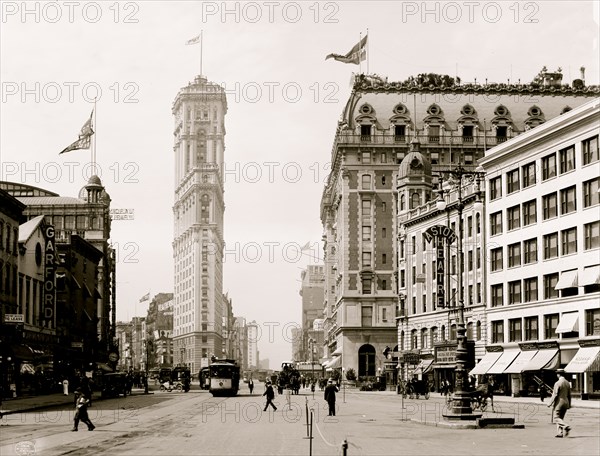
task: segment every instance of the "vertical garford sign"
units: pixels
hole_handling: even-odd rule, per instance
[[[56,287],[55,289],[56,264],[55,231],[53,226],[46,226],[45,231],[46,242],[44,260],[44,279],[43,302],[43,317],[46,323],[50,325],[54,323],[55,317]]]
[[[445,257],[444,240],[445,238],[449,246],[451,244],[456,240],[456,235],[451,228],[441,225],[435,225],[426,230],[423,235],[430,244],[433,240],[433,245],[436,251],[436,290],[437,308],[445,308]]]

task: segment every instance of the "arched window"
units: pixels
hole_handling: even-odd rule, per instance
[[[436,327],[432,327],[430,331],[431,339],[431,345],[433,348],[434,344],[438,341],[438,328]]]
[[[402,194],[400,197],[400,211],[402,211],[406,210],[406,199],[405,194]]]
[[[365,190],[370,190],[371,188],[371,175],[367,174],[363,174],[362,177],[362,189]]]
[[[414,209],[420,206],[421,204],[421,197],[419,193],[416,192],[411,195],[411,209]]]
[[[404,331],[401,331],[400,336],[400,350],[403,351],[405,350],[405,335]]]
[[[457,328],[456,324],[452,324],[450,328],[450,331],[449,340],[456,340],[457,338]]]
[[[421,331],[421,348],[426,349],[424,348],[428,348],[429,344],[427,332],[427,328],[422,328]]]
[[[446,340],[445,327],[445,325],[442,325],[440,329],[439,341],[440,340]]]
[[[418,336],[416,328],[411,331],[411,349],[413,350],[418,348]]]
[[[481,340],[481,322],[479,321],[477,321],[476,326],[476,340]]]
[[[375,368],[375,349],[371,344],[367,344],[360,347],[358,351],[358,376],[375,376],[376,369]]]

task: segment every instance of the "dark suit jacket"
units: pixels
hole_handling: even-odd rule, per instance
[[[324,394],[324,399],[328,402],[335,402],[336,398],[336,392],[338,392],[339,391],[335,384],[329,384],[325,387]]]

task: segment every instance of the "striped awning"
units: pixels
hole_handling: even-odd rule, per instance
[[[600,284],[600,265],[593,266],[584,268],[579,285],[582,286],[595,285]]]
[[[565,368],[565,372],[572,373],[595,372],[600,372],[600,346],[592,346],[590,347],[580,347],[574,358],[573,358]]]
[[[538,352],[537,350],[525,350],[527,351],[522,351],[519,355],[513,362],[503,373],[520,373],[524,371],[526,366],[528,365],[531,360]]]
[[[531,360],[531,361],[524,366],[523,371],[535,371],[545,369],[553,369],[558,366],[559,349],[549,349],[547,350],[539,350],[535,356]]]
[[[484,356],[479,362],[469,373],[469,375],[485,375],[488,371],[501,356],[502,356],[503,352],[487,352]]]
[[[579,312],[570,312],[568,313],[564,313],[561,315],[559,323],[556,329],[556,333],[567,333],[571,332],[578,331],[578,318]]]
[[[559,290],[569,288],[574,288],[578,287],[578,270],[572,270],[566,271],[561,273],[559,280],[555,286],[555,290]]]
[[[503,352],[502,355],[487,372],[489,374],[502,374],[509,366],[520,353],[521,351],[518,349],[508,349]]]
[[[417,366],[413,372],[413,374],[425,374],[429,372],[432,369],[433,359],[429,359],[425,360],[422,360],[418,366]]]

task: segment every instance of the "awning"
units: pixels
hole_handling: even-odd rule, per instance
[[[600,284],[600,265],[595,265],[597,266],[586,267],[583,271],[579,285],[579,286],[583,286]]]
[[[342,347],[337,347],[335,351],[331,354],[334,356],[342,355]]]
[[[44,354],[44,352],[39,350],[34,350],[29,346],[24,344],[16,345],[16,344],[11,346],[12,355],[19,360],[24,361],[32,361],[36,358]]]
[[[322,367],[325,368],[329,365],[328,364],[333,360],[330,358],[328,359],[326,359],[321,362]]]
[[[341,368],[342,366],[342,360],[341,356],[338,356],[334,358],[333,359],[326,367],[326,368],[333,369]]]
[[[569,362],[565,368],[565,372],[572,373],[595,372],[600,372],[600,346],[592,346],[590,347],[581,347],[578,351],[573,359]]]
[[[477,365],[469,372],[469,375],[482,375],[486,374],[493,365],[501,356],[504,352],[487,352]]]
[[[531,360],[538,352],[537,350],[525,350],[527,351],[522,351],[519,355],[507,369],[505,369],[504,373],[513,373],[515,374],[523,372]]]
[[[504,351],[501,356],[487,372],[489,374],[502,374],[509,366],[520,353],[520,350],[516,349],[510,349]]]
[[[86,283],[84,281],[84,291],[88,298],[93,296],[91,291]]]
[[[536,355],[531,359],[531,361],[524,366],[523,371],[535,371],[543,369],[553,369],[557,364],[558,359],[559,351],[558,349],[550,349],[548,350],[542,350],[538,351]]]
[[[561,273],[560,278],[555,287],[555,290],[559,290],[569,288],[574,288],[578,287],[578,270],[572,270],[566,271]]]
[[[413,372],[413,374],[425,374],[431,370],[432,369],[433,359],[430,359],[426,360],[422,360],[418,366],[417,366]]]
[[[568,312],[570,313],[565,313],[561,315],[559,323],[556,329],[556,333],[567,333],[579,330],[578,325],[578,312]]]

